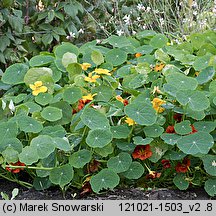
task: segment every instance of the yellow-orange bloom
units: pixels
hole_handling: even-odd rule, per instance
[[[136,53],[135,56],[137,58],[141,57],[143,55],[140,53]]]
[[[132,126],[136,124],[136,122],[132,119],[128,117],[127,117],[125,121],[129,126]]]
[[[121,102],[124,103],[124,99],[119,95],[117,95],[116,97],[116,101],[117,100]]]
[[[84,71],[85,71],[92,66],[90,63],[84,63],[80,64],[80,65]]]
[[[33,84],[30,84],[29,87],[33,90],[32,93],[35,97],[36,96],[40,93],[44,93],[48,91],[46,90],[48,90],[46,86],[43,86],[43,85],[42,81],[37,81]]]
[[[96,93],[94,94],[89,94],[85,96],[82,96],[82,99],[85,100],[90,100],[90,101],[94,99],[94,95],[95,96],[98,94]]]
[[[158,72],[162,70],[165,66],[165,64],[161,63],[159,64],[157,64],[154,68],[154,70]]]
[[[156,112],[161,113],[166,109],[160,106],[164,104],[167,102],[159,98],[154,98],[152,102],[153,106],[153,107],[156,111]]]
[[[96,82],[97,79],[101,77],[98,75],[92,75],[92,72],[87,75],[89,76],[84,78],[85,81],[93,83]]]
[[[96,68],[93,72],[94,72],[101,75],[102,74],[106,75],[111,76],[110,71],[107,69],[100,68]]]

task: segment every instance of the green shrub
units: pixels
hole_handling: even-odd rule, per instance
[[[215,170],[216,162],[215,150],[216,82],[215,78],[216,60],[216,34],[212,31],[207,31],[202,34],[195,33],[190,36],[186,42],[179,44],[175,44],[164,35],[150,30],[137,33],[134,37],[116,36],[114,35],[100,42],[92,41],[78,47],[70,43],[63,43],[54,47],[53,53],[43,52],[24,63],[15,63],[6,69],[1,80],[1,87],[4,91],[1,101],[0,116],[0,143],[1,165],[0,176],[15,181],[19,181],[19,171],[24,172],[33,178],[33,184],[36,189],[44,189],[57,184],[63,189],[70,187],[83,188],[88,191],[92,190],[97,193],[104,189],[112,189],[120,184],[127,185],[133,185],[147,188],[176,186],[183,191],[190,186],[204,187],[211,196],[215,195],[216,174]]]

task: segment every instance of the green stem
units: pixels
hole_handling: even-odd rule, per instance
[[[7,168],[18,169],[16,168],[23,169],[24,168],[38,170],[45,170],[49,171],[53,169],[55,167],[38,167],[24,166],[19,166],[8,165],[4,166]]]

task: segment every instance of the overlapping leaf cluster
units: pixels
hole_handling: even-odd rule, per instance
[[[172,44],[164,34],[158,34],[153,31],[147,30],[139,33],[134,37],[112,36],[100,42],[96,41],[89,42],[79,47],[69,43],[63,43],[55,47],[53,53],[44,52],[32,58],[27,63],[16,63],[7,68],[2,77],[1,84],[5,92],[1,99],[0,120],[0,149],[2,169],[2,176],[8,175],[4,167],[17,168],[14,164],[19,161],[25,164],[25,170],[34,177],[34,186],[38,189],[48,188],[52,185],[58,185],[63,188],[70,185],[79,187],[89,181],[91,188],[95,192],[116,187],[121,182],[132,183],[139,182],[147,187],[152,184],[157,187],[163,182],[169,185],[173,182],[179,189],[187,189],[189,184],[203,186],[210,195],[216,195],[216,159],[215,150],[216,82],[215,78],[216,62],[216,32],[208,31],[203,34],[192,34],[188,40],[181,44]],[[174,165],[189,157],[191,163],[189,172],[176,173],[175,169],[163,170],[161,163],[162,158],[168,160]],[[147,146],[151,148],[152,156],[145,160],[134,159],[132,154],[137,146]],[[34,96],[29,86],[40,80],[48,90]],[[149,181],[145,177],[152,170],[161,172],[161,178]],[[85,77],[91,77],[97,68],[107,69],[106,73],[101,73],[92,83]],[[92,101],[83,103],[81,109],[76,109],[83,97],[90,94],[94,96]],[[158,110],[153,106],[155,98],[162,102]],[[173,125],[175,133],[168,133],[166,128]],[[181,117],[181,121],[176,121],[173,117],[177,112]],[[133,119],[134,123],[131,127],[126,122],[127,118]],[[129,102],[125,104],[115,96],[119,96]],[[90,63],[89,68],[84,68],[83,63]]]

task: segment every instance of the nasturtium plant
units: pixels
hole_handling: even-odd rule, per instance
[[[105,40],[88,42],[79,47],[68,42],[60,43],[53,48],[53,52],[43,52],[21,63],[16,63],[8,67],[2,75],[0,83],[1,92],[0,105],[0,176],[9,179],[15,172],[18,183],[20,177],[18,173],[21,172],[33,179],[33,186],[38,190],[42,190],[54,185],[60,186],[63,190],[69,187],[77,187],[86,194],[86,187],[96,193],[127,184],[139,187],[155,188],[163,186],[176,187],[183,191],[194,185],[204,187],[209,195],[215,196],[216,157],[215,136],[216,120],[216,90],[215,73],[216,67],[215,52],[204,52],[204,45],[215,48],[215,41],[207,39],[208,34],[212,36],[216,32],[205,32],[205,37],[197,32],[199,44],[194,36],[190,37],[181,44],[177,44],[171,38],[153,31],[146,30],[136,34],[132,37],[120,36],[111,36]],[[29,187],[31,183],[21,181]],[[69,15],[73,12],[65,9]]]

